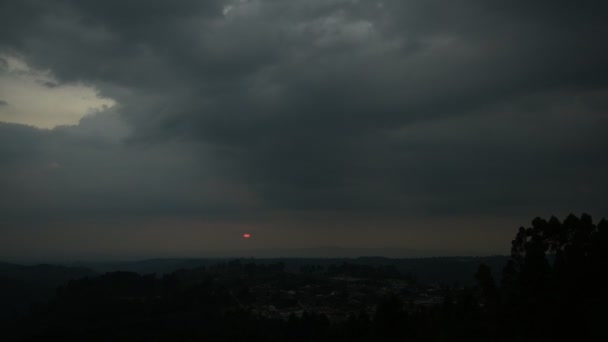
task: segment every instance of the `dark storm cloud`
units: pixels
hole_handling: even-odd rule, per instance
[[[216,218],[220,215],[230,215],[238,219],[239,213],[233,212],[236,206],[243,214],[256,204],[243,196],[236,184],[226,184],[222,176],[201,168],[198,159],[208,153],[206,147],[196,143],[176,142],[159,145],[125,145],[106,136],[95,136],[88,126],[110,126],[107,118],[90,117],[82,120],[79,128],[63,127],[48,131],[26,126],[0,123],[0,157],[3,167],[0,171],[0,184],[3,190],[0,214],[4,222],[26,218],[43,220],[65,217],[79,218],[88,217],[130,217],[138,215],[182,216],[203,215],[210,218]]]
[[[73,153],[65,158],[91,166],[77,168],[78,175],[91,175],[89,167],[135,159],[130,149],[179,142],[172,151],[151,148],[157,159],[151,169],[172,162],[165,158],[176,151],[194,158],[182,168],[211,172],[210,179],[221,176],[221,184],[238,183],[254,194],[260,210],[367,212],[371,215],[398,213],[433,215],[454,215],[479,212],[489,214],[531,210],[605,210],[608,190],[606,148],[608,76],[604,70],[608,49],[603,40],[608,34],[605,2],[513,1],[506,4],[491,4],[486,1],[249,1],[1,1],[0,6],[0,49],[20,55],[35,66],[51,69],[61,83],[79,81],[95,85],[119,103],[118,113],[134,132],[117,146],[92,146],[94,158],[86,158],[89,148],[68,140],[52,140],[59,153]],[[159,208],[181,208],[189,212],[204,212],[214,201],[205,195],[199,202],[194,189],[181,196],[185,182],[197,180],[196,171],[184,176],[178,167],[157,173],[155,180],[137,184],[153,193],[132,199],[152,214]],[[102,186],[104,193],[76,186],[71,177],[56,184],[73,190],[56,192],[58,197],[75,198],[82,192],[93,198],[91,208],[106,208],[94,198],[111,198],[110,211],[135,208],[115,199],[136,191],[116,182]],[[128,165],[130,172],[105,169],[107,179],[141,180],[138,165]],[[55,206],[81,207],[80,201],[66,199]],[[237,212],[242,204],[231,199],[226,212]],[[24,153],[4,148],[4,157]],[[34,138],[27,141],[34,154],[37,149]],[[25,141],[18,132],[8,139]],[[59,132],[40,132],[51,139]]]
[[[0,100],[0,106],[7,106],[8,104],[8,102],[3,100]]]

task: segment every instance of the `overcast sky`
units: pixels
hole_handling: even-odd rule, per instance
[[[342,247],[336,251],[368,247],[368,253],[405,256],[508,253],[514,232],[534,217],[589,212],[597,221],[608,213],[608,3],[604,1],[563,1],[307,0],[204,0],[174,1],[0,0],[0,260],[127,258],[219,255],[283,255],[312,248]],[[244,232],[253,233],[250,240],[241,239]]]

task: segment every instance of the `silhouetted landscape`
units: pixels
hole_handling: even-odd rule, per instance
[[[2,331],[9,340],[142,341],[347,341],[511,341],[568,340],[601,341],[608,336],[603,325],[607,302],[606,287],[608,221],[602,219],[596,226],[589,215],[571,215],[561,221],[554,217],[547,220],[536,217],[529,228],[520,228],[512,242],[511,257],[459,257],[404,259],[369,257],[342,259],[180,259],[117,263],[91,263],[88,268],[46,265],[28,266],[1,264],[0,271]]]

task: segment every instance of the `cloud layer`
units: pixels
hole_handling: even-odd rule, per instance
[[[94,88],[80,83],[68,84],[58,84],[50,72],[31,68],[20,59],[13,57],[0,55],[0,93],[4,99],[0,101],[0,121],[34,126],[38,128],[52,128],[62,125],[76,125],[83,116],[110,108],[116,104],[113,100],[100,97]]]
[[[508,4],[490,4],[485,1],[348,1],[344,0],[248,1],[36,1],[0,1],[0,52],[19,57],[38,70],[50,70],[55,84],[83,84],[98,90],[99,97],[113,99],[117,106],[83,118],[78,125],[43,131],[34,128],[0,123],[1,187],[7,195],[0,200],[2,214],[13,226],[25,218],[151,218],[165,216],[267,227],[268,231],[307,232],[310,246],[324,245],[323,233],[309,227],[322,224],[339,236],[352,224],[358,238],[345,242],[350,245],[364,245],[370,235],[386,236],[386,245],[394,245],[395,236],[424,236],[440,231],[457,238],[472,217],[488,218],[474,228],[489,240],[503,238],[504,224],[532,216],[584,211],[603,215],[607,213],[608,77],[604,66],[608,50],[602,39],[608,35],[607,4],[591,1],[580,4],[564,1],[513,1]],[[497,244],[470,237],[459,249],[501,252]],[[459,222],[451,232],[437,226],[443,218]],[[295,244],[287,235],[267,246]],[[448,240],[428,248],[454,250]],[[0,93],[1,109],[14,104]]]

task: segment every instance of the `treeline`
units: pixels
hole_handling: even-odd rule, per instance
[[[479,286],[479,304],[483,306],[482,312],[488,331],[488,336],[497,341],[540,340],[574,340],[578,341],[601,340],[608,340],[607,330],[603,325],[606,318],[608,262],[608,223],[604,218],[596,226],[589,215],[583,214],[580,218],[574,215],[569,216],[562,222],[553,216],[548,220],[537,218],[532,221],[532,226],[527,228],[521,227],[512,242],[511,258],[503,271],[500,285],[496,284],[487,266],[481,265],[476,275]]]
[[[38,306],[27,316],[1,326],[5,340],[122,341],[292,341],[549,341],[553,340],[606,341],[608,336],[603,324],[608,301],[606,296],[607,244],[608,223],[605,219],[594,225],[590,215],[583,214],[580,218],[570,214],[563,222],[553,217],[548,220],[536,218],[529,228],[520,228],[512,242],[511,256],[497,283],[490,267],[481,264],[475,276],[477,286],[466,288],[443,288],[443,304],[433,306],[417,305],[396,294],[390,294],[379,300],[373,311],[352,312],[345,320],[332,321],[322,312],[306,312],[283,319],[261,315],[251,310],[251,304],[257,300],[250,288],[262,284],[278,291],[291,289],[313,283],[330,284],[330,277],[340,276],[408,279],[390,267],[372,267],[343,264],[324,269],[313,267],[298,273],[286,272],[284,264],[258,264],[235,261],[189,270],[181,270],[160,277],[126,272],[117,272],[71,281],[60,288],[52,302]]]
[[[608,304],[608,221],[603,219],[595,225],[590,216],[584,213],[581,217],[570,215],[562,222],[554,216],[549,219],[535,218],[529,228],[521,227],[512,242],[511,257],[502,272],[500,283],[496,282],[491,270],[487,265],[481,264],[475,276],[477,284],[475,288],[447,290],[442,306],[428,310],[421,308],[410,308],[396,296],[390,296],[379,305],[373,318],[364,315],[350,318],[341,337],[359,341],[391,340],[418,341],[608,341],[608,329],[604,326]],[[356,330],[355,336],[348,334]]]

